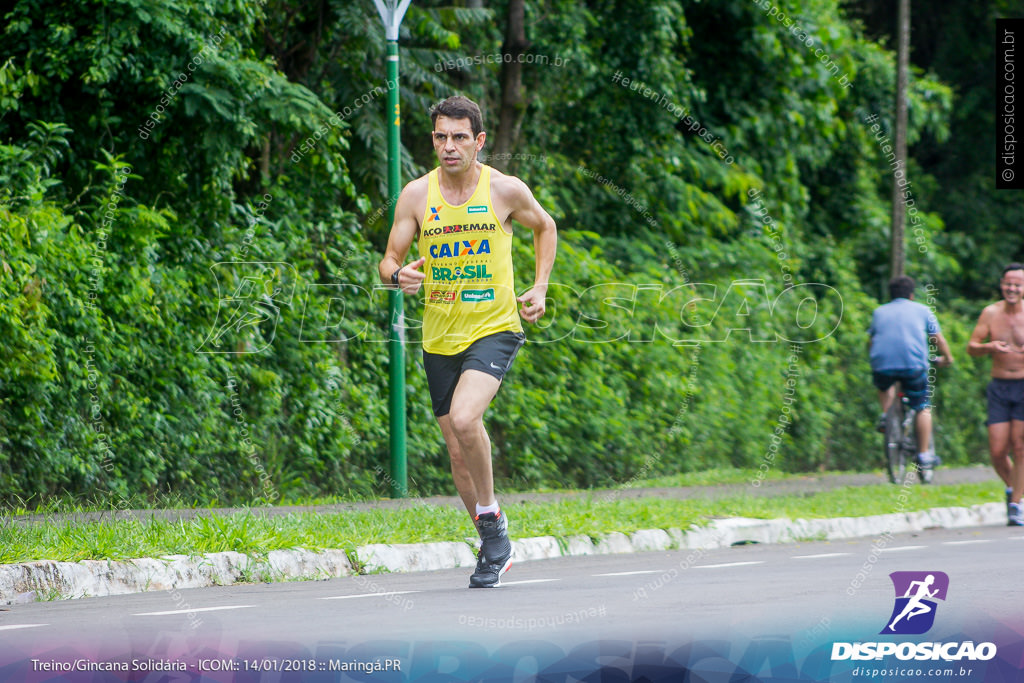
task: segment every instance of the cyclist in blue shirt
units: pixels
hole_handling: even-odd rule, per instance
[[[916,411],[915,425],[918,443],[918,464],[923,468],[932,468],[941,463],[930,447],[932,426],[928,373],[931,342],[941,355],[937,365],[946,366],[953,364],[952,355],[934,314],[928,307],[913,301],[915,285],[913,278],[900,275],[889,282],[891,301],[874,310],[869,333],[870,362],[874,386],[878,389],[882,416],[878,422],[879,431],[884,431],[884,417],[895,398],[895,382],[900,383],[912,409]]]

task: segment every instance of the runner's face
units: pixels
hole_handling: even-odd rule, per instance
[[[1000,284],[1004,299],[1009,303],[1017,303],[1021,302],[1024,295],[1024,270],[1012,270],[1006,272],[1001,279]]]
[[[442,116],[437,116],[432,136],[435,150],[442,169],[449,172],[461,172],[470,168],[475,161],[477,153],[482,147],[486,134],[482,131],[478,136],[474,137],[469,119],[454,119]]]

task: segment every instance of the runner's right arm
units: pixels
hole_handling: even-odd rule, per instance
[[[392,284],[392,275],[397,269],[399,288],[406,294],[417,294],[425,278],[425,274],[418,270],[426,259],[422,258],[407,265],[403,265],[412,243],[418,234],[419,222],[417,211],[421,214],[425,206],[426,181],[424,177],[408,184],[399,197],[395,210],[395,216],[384,256],[379,265],[379,275],[382,282]]]
[[[975,357],[992,354],[994,352],[1011,352],[1010,346],[1004,341],[997,340],[985,342],[990,336],[990,321],[995,312],[992,304],[983,310],[969,340],[967,347],[968,354]]]

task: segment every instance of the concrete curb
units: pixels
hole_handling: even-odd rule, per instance
[[[176,555],[157,559],[147,558],[123,561],[35,562],[0,566],[0,605],[44,599],[75,598],[226,585],[242,582],[264,582],[284,580],[315,580],[356,574],[346,552],[339,550],[312,551],[300,549],[271,551],[265,558],[254,558],[234,551],[193,556]],[[733,518],[716,520],[704,528],[640,530],[629,535],[617,532],[604,535],[596,540],[584,535],[558,539],[551,536],[513,540],[514,556],[517,562],[558,557],[696,548],[715,549],[748,542],[772,543],[859,538],[937,528],[956,528],[1005,525],[1006,509],[1002,503],[991,503],[962,508],[936,508],[920,512],[898,513],[868,517],[806,520]],[[378,545],[359,546],[354,555],[366,572],[410,572],[475,566],[475,552],[468,542]]]

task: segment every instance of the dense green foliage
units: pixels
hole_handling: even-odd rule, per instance
[[[387,236],[385,43],[371,0],[284,2],[93,0],[74,4],[19,0],[1,18],[0,80],[0,500],[57,495],[177,496],[196,501],[270,501],[317,494],[370,495],[388,490],[386,298],[376,285],[376,265]],[[877,467],[881,461],[864,333],[887,274],[889,204],[893,177],[882,139],[891,134],[895,60],[876,27],[885,13],[873,4],[810,0],[784,7],[790,26],[764,1],[527,1],[528,57],[513,157],[488,160],[525,179],[562,231],[549,316],[523,351],[489,416],[500,486],[613,485],[634,477],[726,466],[789,470]],[[985,461],[982,390],[988,363],[968,360],[962,351],[996,263],[1020,251],[1019,207],[994,194],[981,144],[951,135],[967,106],[981,113],[988,81],[959,66],[957,50],[992,49],[986,32],[942,43],[914,73],[909,115],[916,221],[908,224],[908,272],[922,282],[917,298],[935,306],[959,365],[938,375],[939,451],[947,462]],[[499,54],[508,1],[471,10],[415,0],[402,26],[403,178],[409,179],[433,166],[426,110],[433,101],[460,91],[482,102],[488,126],[496,125],[501,99]],[[451,490],[445,452],[430,412],[414,333],[420,302],[408,301],[410,486],[416,494]],[[525,290],[533,271],[530,236],[522,233],[516,252],[518,284]],[[950,0],[948,11],[987,21],[1007,7]],[[968,263],[980,267],[965,300],[957,285]],[[964,225],[968,217],[987,221],[984,235]],[[945,26],[926,22],[924,41]]]

